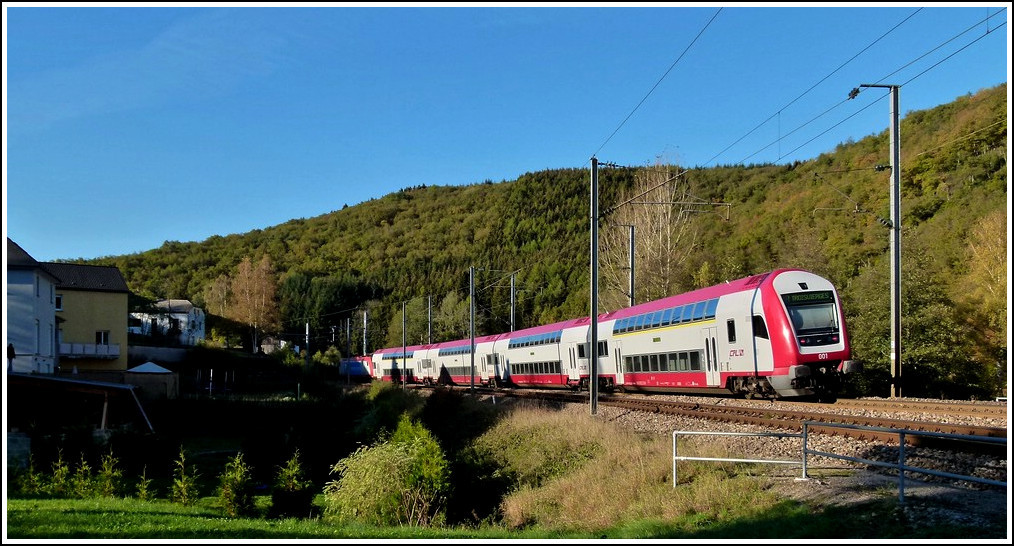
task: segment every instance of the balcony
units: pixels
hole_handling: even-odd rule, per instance
[[[71,359],[77,358],[98,359],[116,359],[120,357],[120,344],[101,344],[79,343],[60,343],[60,357]]]

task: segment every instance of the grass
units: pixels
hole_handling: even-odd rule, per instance
[[[163,500],[146,502],[133,499],[12,499],[7,501],[7,539],[92,540],[161,539],[194,539],[207,540],[230,539],[477,539],[684,539],[688,540],[739,539],[842,539],[951,538],[955,539],[1004,538],[1002,528],[991,531],[954,526],[914,528],[897,521],[892,501],[878,501],[849,509],[845,523],[841,512],[814,512],[804,505],[783,501],[774,502],[748,513],[688,513],[671,520],[645,518],[632,520],[601,529],[533,526],[514,530],[503,526],[435,528],[409,527],[378,527],[363,525],[330,525],[317,518],[299,519],[230,518],[224,516],[209,496],[192,506],[186,507]]]

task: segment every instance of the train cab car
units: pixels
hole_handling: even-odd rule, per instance
[[[625,390],[662,391],[725,389],[737,394],[777,398],[813,397],[831,399],[839,387],[840,373],[851,370],[849,345],[838,295],[829,281],[806,271],[785,269],[758,275],[631,307],[611,314],[611,339],[616,353],[618,385]]]

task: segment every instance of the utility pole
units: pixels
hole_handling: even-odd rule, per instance
[[[512,273],[510,279],[510,330],[512,333],[515,329],[515,307],[516,303],[515,288],[515,273]]]
[[[470,393],[474,394],[475,384],[474,386],[475,358],[475,306],[474,301],[475,297],[474,280],[474,266],[469,268],[469,295],[470,327],[470,354],[471,358],[470,373]]]
[[[591,159],[590,204],[590,316],[588,356],[590,377],[589,381],[590,401],[590,414],[594,416],[597,412],[598,383],[597,348],[597,285],[598,269],[597,264],[598,228],[598,160],[594,155]]]
[[[890,242],[891,322],[891,365],[892,383],[891,398],[902,398],[901,329],[901,321],[900,317],[901,297],[900,277],[901,273],[900,252],[901,236],[900,199],[900,135],[899,112],[899,85],[861,84],[860,87],[873,87],[888,88],[890,92],[890,131],[891,153],[890,222]],[[854,89],[850,95],[850,99],[858,94],[858,89]]]
[[[362,352],[363,356],[367,356],[367,310],[364,309],[363,314],[363,329]]]
[[[403,391],[406,389],[405,385],[407,381],[407,364],[406,341],[406,301],[402,301],[402,308],[403,322],[402,320],[403,334],[402,336],[403,340],[402,365],[402,381]]]
[[[432,295],[430,295],[426,298],[428,298],[428,332],[427,343],[432,345],[432,324],[433,320],[432,313]]]

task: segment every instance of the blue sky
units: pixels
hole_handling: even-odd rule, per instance
[[[786,162],[813,158],[843,142],[886,131],[890,119],[886,89],[869,88],[847,102],[848,91],[862,84],[900,84],[901,113],[930,108],[1009,80],[1011,39],[1007,3],[955,4],[829,5],[699,4],[470,6],[249,5],[64,7],[17,3],[4,4],[4,233],[40,261],[130,254],[160,247],[164,241],[198,241],[317,216],[416,185],[456,185],[515,179],[524,173],[557,168],[587,168],[593,155],[601,161],[642,167],[660,160],[687,166]]]

